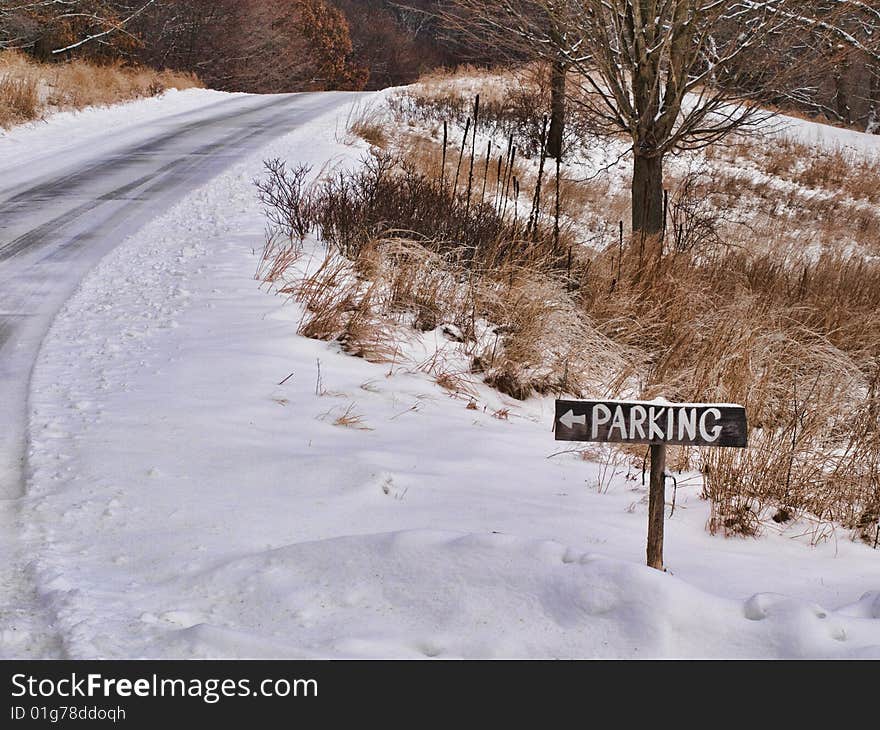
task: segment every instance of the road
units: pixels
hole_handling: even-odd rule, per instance
[[[27,545],[17,538],[20,502],[26,497],[28,397],[30,376],[42,342],[57,314],[87,272],[122,240],[171,207],[177,200],[273,139],[352,100],[350,93],[259,96],[235,96],[202,109],[165,117],[108,137],[92,150],[77,147],[36,158],[37,164],[4,169],[0,159],[0,581],[8,598],[0,607],[0,657],[12,631],[21,631],[33,637],[26,643],[28,655],[57,656],[60,651],[29,583]]]

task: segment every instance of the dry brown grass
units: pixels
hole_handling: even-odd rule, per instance
[[[63,108],[79,108],[112,104],[139,98],[157,95],[171,88],[179,90],[202,86],[197,78],[190,74],[167,71],[159,71],[143,67],[128,67],[119,63],[100,66],[80,61],[49,67],[50,96],[48,101],[51,105]]]
[[[20,123],[38,118],[40,111],[39,78],[33,67],[21,53],[3,50],[0,54],[0,127],[7,128]]]
[[[79,109],[89,106],[108,105],[159,94],[171,88],[184,89],[202,86],[199,80],[191,74],[128,66],[118,63],[102,65],[81,61],[53,64],[39,64],[16,51],[5,51],[0,54],[0,126],[6,127],[40,118],[50,109]]]
[[[0,78],[0,127],[8,128],[14,125],[38,118],[40,109],[38,85],[37,78],[30,76],[13,77],[8,76]]]
[[[336,177],[311,190],[309,208],[331,252],[309,275],[284,278],[297,259],[298,247],[277,236],[269,237],[258,276],[303,304],[307,312],[298,332],[311,338],[339,341],[346,351],[373,361],[393,361],[397,355],[394,343],[401,331],[387,328],[387,322],[425,332],[448,323],[459,333],[472,362],[471,370],[498,389],[520,400],[534,393],[579,392],[600,386],[600,373],[622,366],[623,359],[611,340],[596,331],[563,284],[571,243],[544,224],[527,233],[523,214],[506,222],[499,215],[492,195],[481,205],[477,196],[469,206],[461,183],[455,195],[452,182],[443,182],[441,175],[425,176],[384,156],[370,160],[364,171]],[[482,331],[480,322],[493,322],[492,332]]]
[[[373,429],[366,426],[362,415],[355,411],[355,405],[351,403],[344,412],[334,418],[333,425],[341,427],[364,431],[369,431]]]
[[[486,100],[503,103],[511,90],[522,85],[522,74],[518,74],[509,69],[491,69],[470,64],[464,64],[451,68],[439,68],[431,70],[421,76],[418,82],[411,87],[412,93],[427,99],[472,97],[474,93],[481,93]],[[533,75],[535,71],[530,67],[523,69],[525,77]]]
[[[752,430],[749,450],[672,449],[670,463],[680,470],[699,470],[711,508],[710,531],[753,536],[768,522],[783,524],[797,517],[814,525],[813,540],[827,538],[829,526],[843,526],[869,542],[875,539],[880,521],[880,230],[877,208],[880,178],[875,162],[849,152],[808,149],[791,141],[737,140],[704,156],[695,169],[670,176],[671,226],[664,240],[639,241],[618,241],[617,220],[628,217],[626,186],[607,178],[588,181],[560,179],[561,213],[568,223],[557,242],[549,232],[555,192],[553,172],[545,181],[538,241],[522,234],[535,173],[515,167],[524,192],[515,201],[506,196],[493,158],[475,156],[476,188],[488,209],[464,202],[463,174],[454,185],[458,147],[444,153],[436,138],[420,136],[411,130],[390,137],[395,161],[385,172],[402,184],[380,189],[367,177],[324,188],[324,214],[315,221],[332,250],[323,266],[289,290],[308,308],[303,334],[343,340],[355,322],[355,342],[396,338],[407,326],[425,331],[450,322],[463,334],[462,349],[471,359],[471,375],[518,399],[541,393],[737,402],[746,406]],[[461,373],[430,370],[442,386],[461,393]],[[578,246],[575,224],[600,232],[592,248]],[[286,270],[285,253],[268,246],[269,272]]]
[[[385,129],[386,124],[383,110],[377,107],[368,105],[361,107],[354,107],[350,113],[346,125],[347,131],[351,134],[364,140],[374,147],[385,149],[388,145],[389,139]]]
[[[850,148],[824,148],[803,143],[785,136],[781,135],[761,142],[747,137],[734,137],[729,143],[711,148],[706,153],[708,158],[734,164],[745,161],[750,166],[777,180],[787,181],[811,190],[824,192],[839,200],[847,199],[875,204],[880,203],[880,188],[877,184],[880,161],[877,156],[866,155]],[[796,193],[799,198],[806,198],[805,191],[801,190]]]
[[[748,534],[756,529],[755,516],[763,520],[778,509],[859,530],[876,523],[880,494],[877,474],[880,451],[880,405],[876,384],[880,370],[880,266],[827,256],[809,264],[804,259],[787,261],[733,251],[707,261],[692,255],[666,255],[645,274],[626,261],[624,271],[636,272],[610,291],[611,264],[599,257],[591,269],[592,282],[582,301],[595,322],[614,342],[627,344],[640,355],[628,363],[628,368],[613,374],[614,391],[683,400],[739,402],[746,406],[752,430],[749,450],[678,450],[678,466],[703,471],[706,496],[714,505],[710,529]]]

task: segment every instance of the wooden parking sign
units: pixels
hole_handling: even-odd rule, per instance
[[[736,404],[672,403],[660,399],[653,401],[589,401],[557,400],[554,429],[556,441],[573,441],[649,445],[651,453],[651,480],[649,500],[647,564],[663,571],[663,537],[665,502],[666,447],[670,445],[699,447],[744,448],[748,447],[748,425],[745,407]]]

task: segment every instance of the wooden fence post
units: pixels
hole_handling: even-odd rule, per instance
[[[654,445],[650,446],[651,454],[651,466],[649,496],[648,532],[647,551],[647,566],[664,571],[663,558],[664,525],[665,513],[665,489],[666,449],[665,445]]]

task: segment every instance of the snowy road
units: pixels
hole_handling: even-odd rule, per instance
[[[146,123],[124,133],[121,140],[111,135],[86,153],[78,147],[33,160],[26,168],[0,170],[0,342],[0,498],[13,499],[21,495],[25,413],[28,379],[38,348],[54,315],[74,290],[85,273],[118,242],[166,209],[174,201],[248,152],[344,102],[349,95],[320,94],[262,97],[237,96],[204,109]]]
[[[19,504],[26,478],[27,410],[29,380],[39,349],[55,315],[78,286],[85,274],[121,241],[164,212],[186,194],[272,140],[352,100],[350,94],[314,94],[255,96],[196,91],[81,115],[65,127],[63,120],[29,130],[17,130],[0,143],[0,556],[0,578],[6,595],[16,599],[0,604],[0,639],[15,628],[43,638],[32,645],[30,651],[39,656],[58,655],[58,645],[45,626],[28,577],[29,549],[18,540]]]

